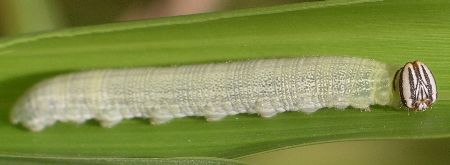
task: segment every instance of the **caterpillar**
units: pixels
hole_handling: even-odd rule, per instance
[[[11,113],[11,121],[16,124],[20,123],[27,128],[33,131],[40,131],[58,121],[82,123],[87,120],[94,119],[98,120],[103,127],[112,127],[123,119],[136,118],[149,118],[152,124],[163,124],[174,118],[179,118],[187,116],[203,116],[209,121],[220,120],[226,116],[242,113],[256,113],[263,117],[271,117],[281,112],[290,111],[299,111],[310,113],[325,107],[333,107],[339,109],[344,109],[349,106],[360,109],[369,110],[369,106],[374,104],[398,107],[402,104],[411,110],[426,110],[436,99],[437,94],[434,79],[429,69],[421,62],[408,63],[398,71],[386,64],[370,59],[349,57],[318,56],[314,57],[271,59],[264,59],[226,63],[202,64],[171,67],[157,67],[118,69],[108,69],[87,71],[62,75],[42,81],[31,88],[15,105]],[[399,97],[408,97],[400,100],[395,99]]]

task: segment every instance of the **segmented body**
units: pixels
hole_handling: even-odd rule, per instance
[[[110,127],[124,119],[133,118],[149,118],[155,124],[163,123],[175,118],[187,116],[203,116],[209,120],[218,120],[228,115],[233,115],[241,113],[257,113],[264,117],[270,117],[280,112],[293,111],[313,112],[324,107],[333,107],[342,109],[350,106],[365,109],[374,104],[388,105],[392,98],[392,81],[394,76],[389,73],[387,65],[373,60],[368,59],[345,57],[309,57],[303,58],[268,59],[228,63],[191,65],[174,67],[157,67],[126,69],[97,70],[63,75],[41,82],[31,89],[17,104],[12,113],[12,122],[21,124],[34,131],[38,131],[58,121],[69,121],[81,123],[90,119],[98,119],[103,126]]]

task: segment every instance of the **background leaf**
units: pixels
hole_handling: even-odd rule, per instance
[[[187,16],[70,29],[61,31],[22,36],[0,40],[0,138],[2,142],[0,151],[5,154],[38,154],[42,156],[113,157],[181,157],[202,156],[232,158],[265,150],[289,146],[357,139],[406,139],[450,137],[449,85],[450,19],[450,3],[444,0],[426,1],[404,1],[400,0],[380,1],[337,0],[304,3],[298,4]],[[283,113],[267,120],[255,115],[240,115],[228,117],[219,122],[207,122],[202,118],[191,118],[177,119],[165,125],[153,126],[143,119],[128,120],[111,129],[101,128],[95,120],[82,125],[59,123],[41,133],[31,133],[21,127],[10,124],[8,117],[11,106],[31,85],[46,78],[68,72],[98,68],[152,66],[161,66],[262,58],[275,58],[313,55],[340,55],[372,58],[399,67],[406,62],[418,59],[425,62],[432,70],[437,80],[439,91],[439,99],[433,109],[422,113],[405,112],[388,107],[374,106],[369,114],[355,109],[340,111],[325,109],[311,115],[297,112]]]
[[[0,163],[5,164],[31,164],[36,165],[40,164],[47,165],[73,164],[82,165],[124,165],[122,164],[130,165],[137,164],[135,165],[150,164],[155,165],[159,164],[170,165],[221,165],[225,164],[230,165],[241,165],[244,163],[240,163],[234,160],[223,159],[213,158],[87,158],[65,157],[48,157],[42,156],[6,155],[0,155]]]

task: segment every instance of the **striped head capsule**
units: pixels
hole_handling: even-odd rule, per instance
[[[403,68],[398,71],[399,81],[399,91],[401,100],[403,105],[412,110],[417,111],[423,111],[429,108],[431,108],[432,104],[436,101],[437,97],[437,89],[435,80],[431,71],[425,64],[419,61],[415,61],[406,63]]]

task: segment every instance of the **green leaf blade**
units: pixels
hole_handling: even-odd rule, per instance
[[[281,147],[346,140],[367,139],[408,139],[450,137],[450,112],[448,108],[450,104],[450,92],[448,67],[450,63],[450,39],[448,10],[441,10],[450,5],[447,1],[415,1],[411,2],[393,1],[354,3],[359,1],[326,1],[322,2],[307,3],[308,8],[298,5],[261,9],[253,9],[227,13],[217,13],[120,24],[113,24],[32,35],[0,41],[0,131],[0,139],[5,142],[0,147],[2,153],[18,153],[29,154],[38,153],[49,156],[78,156],[87,157],[98,156],[121,157],[176,157],[205,156],[230,158]],[[256,115],[244,115],[230,116],[219,122],[207,122],[202,118],[191,118],[177,119],[167,124],[159,126],[149,125],[147,120],[138,119],[125,121],[111,129],[101,128],[95,120],[82,125],[59,123],[39,133],[32,133],[10,123],[8,117],[10,109],[23,92],[37,82],[50,77],[68,72],[98,68],[154,66],[163,66],[261,58],[274,58],[316,55],[341,55],[371,58],[399,67],[408,61],[419,59],[425,62],[432,70],[436,77],[439,89],[439,99],[432,110],[420,113],[401,111],[389,107],[373,106],[370,113],[351,108],[344,111],[338,111],[334,109],[323,109],[311,115],[295,112],[283,113],[267,120]]]

